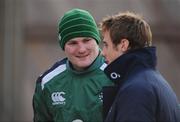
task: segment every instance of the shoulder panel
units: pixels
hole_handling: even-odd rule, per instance
[[[40,82],[43,90],[45,84],[54,77],[59,74],[66,70],[66,64],[67,58],[63,58],[65,59],[58,61],[50,68],[41,75],[39,77],[37,80],[37,82]]]
[[[44,76],[42,79],[41,86],[43,90],[45,84],[51,80],[53,78],[59,74],[66,70],[66,64],[63,64],[59,66]]]

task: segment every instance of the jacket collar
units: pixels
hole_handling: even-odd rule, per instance
[[[130,51],[122,55],[115,60],[105,68],[105,73],[110,79],[116,83],[117,83],[127,77],[132,71],[136,70],[136,72],[143,68],[151,68],[155,69],[157,60],[156,55],[156,48],[154,47],[148,47],[144,48],[138,49],[131,51]]]

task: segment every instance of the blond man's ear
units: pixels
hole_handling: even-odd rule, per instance
[[[118,44],[118,48],[123,52],[126,52],[128,50],[129,46],[129,40],[125,39],[122,39],[119,45]]]

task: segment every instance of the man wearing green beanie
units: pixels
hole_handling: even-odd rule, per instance
[[[64,14],[64,15],[60,20],[58,26],[58,32],[59,42],[60,46],[65,53],[67,57],[55,63],[53,66],[37,79],[35,92],[33,98],[34,122],[44,121],[67,122],[102,122],[102,87],[105,86],[114,85],[105,75],[103,71],[106,66],[104,59],[100,54],[101,53],[98,45],[100,41],[100,37],[98,29],[95,21],[91,14],[88,11],[80,9],[72,9]]]

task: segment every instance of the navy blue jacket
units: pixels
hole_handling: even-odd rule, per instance
[[[124,54],[110,64],[105,70],[106,75],[113,81],[117,84],[113,87],[108,87],[104,88],[104,106],[106,111],[104,115],[106,116],[105,122],[180,122],[180,110],[179,103],[176,96],[174,92],[168,83],[161,75],[156,69],[156,47],[148,47],[146,48],[138,49]],[[106,110],[109,105],[111,109]],[[114,99],[113,96],[117,96]]]

